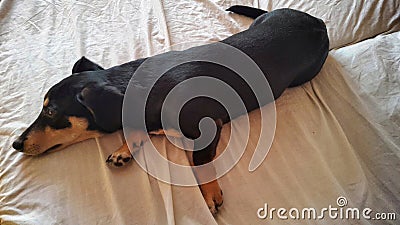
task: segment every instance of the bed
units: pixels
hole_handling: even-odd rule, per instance
[[[396,0],[361,1],[338,0],[312,1],[279,0],[179,1],[166,0],[140,1],[23,1],[1,0],[0,6],[0,224],[242,224],[291,223],[291,219],[259,218],[257,211],[266,205],[276,208],[338,207],[338,197],[346,201],[346,207],[371,208],[373,212],[394,213],[398,219],[375,220],[362,218],[352,220],[327,218],[298,220],[302,223],[335,224],[397,224],[400,214],[400,2]],[[190,41],[193,46],[200,42],[220,40],[247,28],[253,20],[242,16],[228,13],[224,9],[236,3],[269,10],[288,7],[304,11],[326,21],[330,40],[330,54],[320,74],[313,80],[299,87],[289,89],[275,102],[277,119],[274,141],[267,157],[253,173],[247,169],[254,149],[248,148],[236,166],[219,180],[224,196],[224,204],[216,218],[211,215],[197,186],[187,187],[169,185],[147,174],[134,162],[124,168],[110,168],[105,163],[106,157],[122,144],[123,134],[119,132],[79,143],[64,150],[40,157],[25,156],[11,148],[12,141],[35,119],[41,108],[43,96],[52,85],[70,75],[73,63],[84,55],[106,68],[139,58],[163,52],[169,46]],[[185,163],[187,159],[184,153],[160,136],[151,140],[167,158]],[[229,139],[230,127],[224,126],[219,152]],[[250,122],[257,128],[260,114],[256,111],[249,114]],[[260,110],[269,111],[267,106]]]

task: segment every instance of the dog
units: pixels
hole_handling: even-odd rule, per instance
[[[139,66],[152,57],[138,59],[121,65],[106,69],[82,56],[73,66],[71,75],[50,88],[44,98],[42,111],[38,117],[13,143],[13,148],[28,155],[36,155],[53,150],[58,150],[81,141],[102,136],[122,129],[122,106],[125,92],[131,79],[140,79],[136,81],[146,86],[146,81],[132,76]],[[220,42],[240,50],[252,59],[259,67],[268,81],[275,100],[279,97],[286,88],[297,86],[309,81],[318,74],[328,56],[329,42],[326,27],[323,21],[303,12],[290,9],[280,9],[269,12],[245,6],[231,6],[228,11],[255,19],[248,29],[224,39]],[[154,85],[146,106],[146,130],[142,129],[134,130],[132,147],[133,152],[141,148],[145,135],[175,135],[173,127],[162,127],[160,113],[163,100],[172,88],[185,80],[207,74],[212,77],[223,81],[233,87],[244,103],[247,113],[262,106],[256,100],[249,86],[229,69],[214,64],[196,61],[180,65],[165,73]],[[215,136],[209,145],[198,151],[193,152],[191,164],[195,166],[211,162],[215,157],[222,126],[239,115],[230,116],[221,104],[214,100],[200,97],[189,102],[180,111],[179,123],[183,136],[194,140],[200,135],[199,122],[204,117],[213,118],[217,128]],[[216,179],[199,186],[211,213],[216,214],[223,201],[222,192]],[[133,159],[127,143],[121,147],[107,158],[106,162],[119,168]],[[174,57],[185,57],[200,49],[212,49],[212,44],[180,51],[168,52],[153,57],[167,61]],[[199,171],[194,172],[198,180],[201,175]]]

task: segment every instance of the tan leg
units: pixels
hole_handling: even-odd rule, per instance
[[[201,192],[210,212],[215,216],[218,212],[218,207],[220,207],[224,201],[222,191],[219,185],[217,180],[213,180],[213,181],[203,184],[199,185]],[[201,180],[198,178],[204,175],[201,171],[196,171],[195,169],[195,174],[198,181]]]
[[[208,165],[208,166],[196,168],[193,170],[196,176],[197,182],[201,184],[199,186],[206,203],[211,213],[215,216],[218,211],[218,207],[222,206],[223,200],[223,194],[221,189],[216,179],[216,173],[215,169],[213,165]],[[217,145],[219,141],[220,136],[222,127],[222,120],[216,120],[217,130],[216,136],[210,145],[200,151],[196,151],[192,153],[192,158],[191,165],[198,166],[212,162],[212,161],[216,155],[216,151]],[[211,178],[215,178],[215,179],[210,182],[206,182]]]
[[[214,216],[216,215],[218,211],[218,207],[220,207],[223,203],[223,193],[219,185],[217,180],[215,180],[208,183],[200,185],[200,189],[202,193],[204,199],[210,211]]]

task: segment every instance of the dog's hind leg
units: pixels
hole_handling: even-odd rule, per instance
[[[194,172],[202,194],[208,207],[210,211],[214,216],[218,211],[218,207],[222,206],[223,200],[223,194],[221,189],[216,178],[216,172],[214,166],[207,166],[203,167],[194,168]],[[216,155],[216,150],[220,137],[222,126],[223,125],[222,120],[216,120],[217,130],[216,134],[212,142],[205,148],[201,150],[194,151],[192,157],[194,166],[198,166],[206,164],[212,161]],[[209,181],[211,176],[215,180]],[[196,141],[195,143],[195,150],[196,148]]]

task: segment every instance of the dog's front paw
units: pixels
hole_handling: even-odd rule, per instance
[[[129,153],[130,154],[120,153],[114,152],[113,154],[109,155],[106,161],[109,165],[112,165],[116,167],[119,167],[123,166],[132,160],[133,156]]]
[[[218,212],[218,208],[223,204],[223,195],[222,191],[219,186],[218,182],[216,180],[202,185],[201,184],[200,188],[204,199],[210,211],[215,217]]]
[[[108,156],[106,163],[107,163],[116,167],[120,167],[123,166],[129,162],[133,159],[133,157],[128,148],[125,143],[122,147],[115,152]]]

